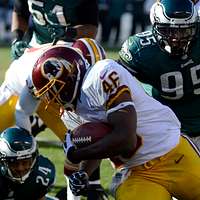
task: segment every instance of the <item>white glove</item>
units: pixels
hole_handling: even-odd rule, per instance
[[[73,151],[75,151],[76,148],[71,139],[71,130],[68,130],[66,134],[65,135],[64,143],[63,144],[64,152],[66,156],[66,159],[73,164],[77,164],[81,161],[74,160],[70,157],[72,156],[70,156]]]

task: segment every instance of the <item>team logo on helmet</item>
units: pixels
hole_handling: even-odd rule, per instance
[[[64,68],[65,67],[70,65],[70,63],[63,59],[59,59],[59,60],[56,58],[50,58],[45,62],[44,62],[41,68],[42,75],[46,78],[50,80],[55,78],[59,78],[62,75]],[[55,67],[50,67],[50,66],[54,66]],[[70,69],[69,66],[68,68]]]

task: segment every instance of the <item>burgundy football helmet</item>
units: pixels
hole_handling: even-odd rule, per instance
[[[93,65],[98,61],[106,58],[106,54],[104,49],[96,40],[89,38],[79,38],[81,39],[77,39],[73,44],[72,47],[79,49],[84,57],[89,63],[91,65]]]
[[[47,107],[52,101],[62,106],[66,107],[64,108],[72,107],[75,101],[82,81],[85,74],[87,65],[85,60],[83,57],[75,48],[63,46],[53,46],[42,54],[35,64],[32,73],[32,79],[35,90],[35,96],[38,97],[44,96],[47,102]]]

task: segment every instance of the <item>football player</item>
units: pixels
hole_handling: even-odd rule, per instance
[[[37,145],[35,140],[33,136],[29,134],[26,130],[16,127],[12,127],[4,130],[0,135],[0,198],[1,200],[10,199],[20,200],[24,199],[35,200],[44,200],[47,193],[53,185],[55,181],[55,168],[52,162],[45,157],[39,154]]]
[[[34,88],[34,93],[37,98],[45,98],[47,107],[54,102],[64,110],[62,117],[65,121],[65,116],[69,110],[73,110],[83,121],[100,122],[107,122],[112,127],[112,131],[103,138],[95,143],[82,148],[76,148],[71,140],[71,135],[70,131],[67,132],[64,146],[67,162],[78,163],[85,161],[80,164],[80,171],[73,173],[70,177],[70,185],[72,190],[75,195],[85,194],[88,188],[88,175],[99,165],[99,159],[96,163],[95,159],[110,158],[118,167],[120,171],[115,178],[116,198],[122,200],[144,199],[157,200],[169,200],[172,195],[179,199],[200,200],[200,192],[199,188],[200,180],[200,158],[199,153],[195,147],[187,137],[180,136],[180,122],[170,108],[162,104],[153,98],[146,94],[139,82],[121,65],[115,61],[110,59],[106,59],[99,61],[92,67],[88,68],[81,54],[73,48],[69,47],[61,47],[57,46],[47,50],[36,62],[32,72],[32,80]],[[28,99],[28,95],[23,99]]]
[[[198,140],[197,143],[200,147],[200,106],[200,94],[199,89],[200,85],[199,76],[200,54],[199,48],[200,46],[198,15],[193,3],[189,0],[170,0],[162,1],[163,0],[157,2],[152,6],[150,16],[152,24],[152,30],[150,31],[139,33],[133,36],[130,36],[124,43],[119,53],[120,61],[123,65],[127,69],[142,82],[149,84],[153,86],[152,93],[153,97],[171,108],[175,113],[181,122],[181,129],[183,133],[194,138],[194,140]]]
[[[28,77],[31,73],[34,64],[40,55],[45,51],[53,45],[51,44],[44,44],[37,48],[33,48],[27,49],[25,53],[18,59],[14,61],[9,68],[6,73],[5,81],[0,88],[0,112],[1,110],[0,120],[4,123],[0,123],[0,130],[3,130],[9,126],[16,123],[21,126],[26,128],[27,130],[31,131],[31,124],[29,118],[24,111],[17,108],[17,119],[15,123],[15,108],[18,98],[21,94],[24,87],[26,88],[26,81]],[[46,111],[45,106],[43,101],[37,106],[39,107],[35,110],[39,116],[50,129],[56,134],[61,141],[63,141],[65,133],[67,129],[61,120],[59,116],[59,110],[57,104],[51,105]],[[98,42],[90,38],[82,38],[77,40],[73,44],[74,48],[78,49],[87,60],[88,58],[88,66],[101,59],[104,59],[106,55],[104,50]],[[96,184],[96,190],[90,192],[88,199],[101,198],[101,194],[105,195],[100,185],[99,174],[98,169],[90,178],[90,184]],[[77,169],[66,163],[65,164],[65,172],[68,176],[69,171]],[[71,125],[75,121],[68,119],[67,127],[72,128],[78,124]],[[24,102],[29,108],[33,105],[28,102]],[[21,67],[27,64],[24,68]],[[69,45],[64,43],[63,45]],[[22,125],[22,123],[25,124],[27,125]]]
[[[24,40],[24,36],[27,31],[29,27],[29,19],[32,19],[33,32],[33,36],[30,45],[34,47],[40,44],[49,43],[54,40],[61,39],[68,41],[73,41],[78,38],[83,37],[95,38],[96,37],[98,22],[98,12],[97,1],[91,0],[76,0],[78,1],[70,0],[65,1],[57,0],[58,1],[50,0],[39,0],[35,1],[29,0],[14,0],[14,6],[12,23],[13,43],[12,41],[11,52],[12,58],[15,59],[22,55],[26,47],[29,47],[28,42]]]

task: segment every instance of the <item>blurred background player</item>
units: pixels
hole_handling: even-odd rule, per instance
[[[13,59],[17,58],[23,54],[25,48],[28,47],[28,41],[26,41],[24,37],[25,33],[29,30],[30,20],[32,25],[33,36],[30,43],[31,46],[35,46],[39,44],[49,43],[54,40],[61,39],[68,41],[82,37],[87,37],[94,38],[96,37],[98,22],[98,10],[97,1],[89,0],[78,0],[76,1],[72,0],[62,1],[60,0],[56,1],[50,0],[42,1],[20,0],[14,0],[14,7],[12,19],[12,25],[11,29],[13,34],[13,40],[11,48],[11,54]]]
[[[29,134],[26,130],[16,127],[10,127],[1,132],[0,137],[0,200],[12,199],[19,200],[25,199],[34,200],[44,200],[47,198],[45,196],[50,189],[53,185],[55,181],[55,168],[52,162],[45,157],[39,154],[37,145],[36,141],[33,136]]]
[[[53,102],[59,105],[65,111],[62,116],[64,121],[69,109],[74,111],[82,120],[92,122],[103,122],[107,123],[112,127],[112,131],[95,143],[78,149],[71,140],[71,132],[67,131],[64,147],[65,152],[68,162],[77,163],[84,161],[81,165],[80,171],[74,173],[70,179],[70,186],[75,195],[84,194],[88,188],[88,175],[99,165],[99,160],[95,163],[94,159],[111,158],[118,167],[125,170],[121,172],[124,179],[118,178],[118,187],[116,193],[116,199],[121,200],[145,199],[158,200],[170,200],[172,195],[180,199],[196,200],[200,200],[200,192],[199,188],[200,180],[200,158],[197,150],[188,139],[180,135],[180,122],[169,107],[163,105],[145,93],[139,82],[121,65],[115,61],[110,59],[106,59],[99,61],[89,69],[82,56],[73,47],[61,47],[57,46],[46,51],[36,62],[32,72],[32,80],[35,88],[34,93],[38,98],[46,98],[46,103],[47,107]],[[190,185],[184,184],[190,181]]]
[[[181,122],[181,129],[183,133],[193,138],[200,147],[200,110],[199,106],[200,102],[199,81],[199,74],[200,54],[199,49],[200,45],[199,28],[199,18],[194,5],[190,0],[162,0],[157,2],[152,6],[150,15],[152,24],[152,30],[140,33],[130,37],[125,41],[119,53],[120,57],[120,61],[124,66],[127,69],[142,82],[147,83],[153,86],[152,93],[153,97],[171,108],[175,113]]]
[[[11,22],[13,6],[13,0],[4,0],[0,1],[0,43],[4,44],[4,45],[10,42],[11,38],[10,27],[11,29]]]

